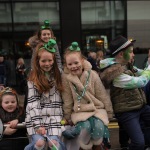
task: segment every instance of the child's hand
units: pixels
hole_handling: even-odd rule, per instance
[[[39,127],[36,131],[37,134],[41,134],[42,135],[46,134],[46,131],[44,127]]]
[[[18,129],[12,129],[9,124],[5,129],[3,133],[5,135],[10,135],[14,134],[17,130]]]
[[[15,128],[16,127],[18,123],[18,119],[16,119],[9,122],[11,128]]]

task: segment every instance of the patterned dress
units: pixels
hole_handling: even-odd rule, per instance
[[[46,131],[48,135],[54,135],[61,136],[61,126],[60,122],[62,119],[63,114],[62,109],[62,102],[61,97],[59,92],[54,85],[48,93],[44,93],[40,94],[33,83],[33,82],[28,81],[28,103],[26,109],[26,120],[25,118],[27,130],[29,135],[32,135],[36,133],[35,130],[37,128],[42,126],[45,127]]]

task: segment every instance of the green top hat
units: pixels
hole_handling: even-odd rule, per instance
[[[49,43],[43,44],[45,45],[38,50],[40,50],[44,48],[45,49],[49,52],[54,53],[56,52],[56,49],[53,47],[56,45],[56,41],[53,39],[51,39],[47,42]]]
[[[41,26],[41,28],[42,30],[47,29],[51,29],[50,23],[49,20],[45,20],[44,23],[45,24]]]
[[[80,47],[79,47],[77,42],[72,42],[71,46],[68,48],[72,51],[80,51]]]

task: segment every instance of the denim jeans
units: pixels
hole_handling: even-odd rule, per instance
[[[40,139],[50,141],[49,139],[54,140],[56,140],[59,144],[58,148],[59,146],[58,150],[67,150],[63,142],[61,142],[59,138],[57,137],[59,136],[51,136],[47,135],[48,138],[45,138],[44,136],[37,134],[33,134],[35,135],[32,135],[31,139],[31,143],[30,144],[26,146],[24,150],[36,150],[35,145],[36,142]],[[44,147],[43,150],[45,150]]]
[[[150,106],[146,105],[141,108],[141,109],[128,112],[120,113],[115,114],[116,118],[117,118],[119,123],[121,123],[123,127],[129,136],[129,137],[131,141],[130,146],[129,144],[129,149],[132,150],[144,150],[145,144],[145,143],[149,145],[150,145],[150,139],[145,137],[150,137],[150,128],[149,130],[150,124]]]

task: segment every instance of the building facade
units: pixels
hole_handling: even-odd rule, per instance
[[[9,59],[13,61],[15,67],[16,61],[19,57],[23,57],[26,61],[28,67],[32,53],[32,52],[28,44],[29,37],[33,35],[39,28],[42,24],[44,20],[48,19],[50,22],[56,38],[59,48],[61,54],[62,56],[64,50],[71,42],[76,41],[78,42],[84,54],[85,53],[92,48],[96,51],[100,49],[105,52],[108,48],[108,44],[115,36],[119,35],[123,35],[129,38],[136,39],[135,49],[136,53],[140,54],[140,59],[142,55],[142,61],[144,61],[147,52],[150,47],[150,43],[149,39],[150,35],[150,15],[149,17],[150,12],[149,8],[150,4],[150,1],[142,1],[138,0],[134,1],[130,0],[87,0],[0,0],[0,51],[5,51],[7,54],[6,59]],[[137,61],[137,64],[141,67],[142,62]],[[137,56],[137,60],[139,59]]]

